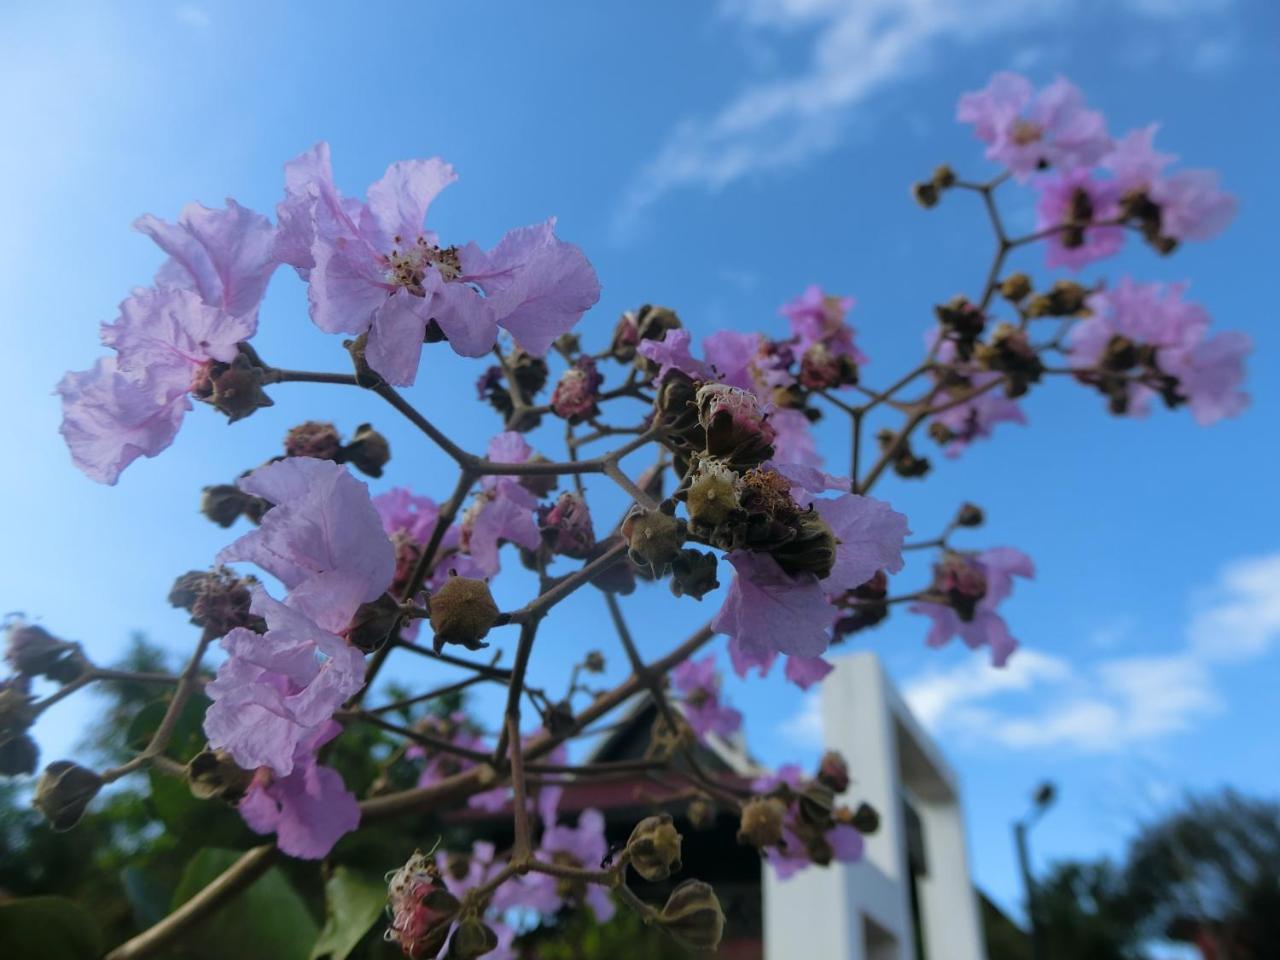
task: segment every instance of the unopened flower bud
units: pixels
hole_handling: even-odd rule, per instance
[[[498,619],[499,611],[488,585],[484,580],[455,576],[447,580],[429,599],[430,623],[435,634],[434,643],[437,652],[447,643],[459,644],[473,650],[484,646],[483,639]]]
[[[606,664],[604,656],[599,650],[592,650],[587,653],[582,665],[587,672],[599,674],[605,670]]]
[[[34,773],[38,762],[39,748],[33,739],[25,733],[6,734],[0,731],[0,776],[9,777],[23,776]]]
[[[274,401],[263,391],[264,371],[243,354],[238,354],[232,363],[228,364],[214,361],[208,365],[192,388],[193,395],[208,403],[227,416],[230,423],[248,416],[260,408],[272,406]]]
[[[251,612],[252,588],[256,582],[251,578],[238,578],[229,569],[220,567],[210,571],[190,571],[176,579],[168,597],[170,603],[191,613],[191,622],[206,629],[213,636],[222,636],[238,627],[246,627],[260,633],[266,628],[262,619]]]
[[[783,820],[786,812],[785,804],[776,797],[755,796],[745,803],[742,810],[737,838],[739,843],[752,846],[761,849],[779,844],[782,839]]]
[[[710,828],[715,823],[715,809],[711,802],[703,797],[696,797],[687,805],[686,816],[692,826],[698,830],[704,830]]]
[[[62,760],[49,764],[39,778],[32,803],[46,818],[56,832],[70,830],[80,821],[87,807],[103,786],[103,781],[99,775],[70,761]]]
[[[685,880],[673,890],[657,918],[658,922],[673,936],[691,948],[704,951],[712,951],[718,946],[723,934],[725,918],[716,894],[710,885],[698,880]]]
[[[187,764],[186,773],[189,787],[193,795],[200,799],[219,798],[233,805],[238,803],[248,789],[254,774],[238,766],[227,751],[206,749],[195,755]]]
[[[1019,303],[1032,292],[1032,283],[1030,278],[1026,273],[1016,272],[1004,278],[999,287],[1001,295],[1007,300],[1013,303]]]
[[[967,502],[962,504],[957,513],[954,522],[956,526],[969,528],[981,526],[985,520],[984,511],[978,506]]]
[[[621,531],[628,544],[630,558],[638,565],[646,565],[659,577],[678,555],[685,540],[687,531],[685,522],[660,509],[647,511],[635,506],[624,520]]]
[[[543,539],[555,553],[578,559],[586,559],[596,544],[589,508],[584,498],[577,493],[563,492],[552,507],[539,507],[539,525]]]
[[[681,869],[681,855],[682,837],[673,825],[671,816],[665,813],[645,818],[636,825],[626,845],[626,852],[629,862],[644,879],[650,881],[664,880]]]
[[[846,762],[841,754],[835,751],[827,751],[821,758],[817,775],[817,779],[837,794],[843,793],[849,787],[850,779]]]
[[[864,802],[857,807],[852,816],[851,823],[862,835],[876,833],[880,824],[880,817],[878,811],[868,803]]]
[[[350,442],[341,449],[341,462],[348,463],[366,475],[376,478],[381,477],[384,468],[391,456],[388,440],[368,423],[364,423],[357,426]]]
[[[284,442],[285,457],[307,457],[325,460],[337,460],[341,446],[341,437],[335,426],[331,423],[316,421],[307,421],[290,429],[286,435]]]
[[[830,575],[835,563],[837,540],[830,527],[814,509],[799,516],[795,528],[795,536],[771,550],[770,554],[784,571],[794,576],[812,572],[820,581]]]
[[[912,184],[911,190],[913,198],[922,208],[929,209],[937,205],[940,198],[940,192],[936,184],[930,181],[920,181]]]
[[[941,164],[935,168],[932,177],[932,182],[940,189],[947,189],[954,185],[957,179],[954,171],[948,164]]]
[[[258,523],[271,505],[268,501],[246,493],[233,484],[218,484],[203,488],[200,510],[207,518],[223,528],[229,527],[242,515],[254,523]]]
[[[491,952],[498,947],[498,939],[496,933],[475,914],[468,914],[459,921],[449,945],[448,957],[460,960],[470,960]]]
[[[343,635],[350,643],[365,653],[369,653],[380,648],[387,640],[400,622],[402,614],[399,604],[389,593],[384,593],[375,600],[365,603],[358,607]]]
[[[571,704],[566,699],[552,704],[543,714],[543,724],[552,737],[567,737],[575,729],[575,715]]]
[[[589,356],[584,355],[578,357],[562,376],[556,386],[551,399],[552,412],[569,423],[576,424],[597,416],[600,412],[598,408],[599,390],[604,381],[603,376],[598,373],[595,361]]]
[[[700,526],[715,527],[726,521],[739,506],[738,475],[725,464],[715,460],[705,459],[699,465],[697,473],[686,494],[686,506],[691,520]]]
[[[718,559],[714,552],[688,548],[681,551],[672,563],[671,591],[677,597],[688,595],[700,601],[704,595],[720,585],[717,577]]]
[[[60,683],[67,683],[82,675],[89,666],[78,644],[59,639],[38,625],[15,621],[8,626],[5,659],[17,673],[27,676],[43,676]]]

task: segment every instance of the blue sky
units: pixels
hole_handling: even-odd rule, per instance
[[[1006,904],[1019,895],[1007,826],[1041,777],[1059,781],[1062,801],[1035,833],[1038,860],[1118,850],[1137,819],[1151,816],[1184,791],[1227,784],[1273,796],[1280,788],[1273,699],[1280,666],[1280,507],[1274,494],[1279,371],[1268,258],[1275,248],[1277,144],[1269,95],[1280,83],[1280,11],[1265,0],[985,0],[961,4],[937,0],[737,0],[730,3],[9,4],[0,18],[6,215],[0,229],[0,285],[5,341],[0,422],[9,445],[3,474],[3,610],[22,610],[109,661],[137,629],[179,652],[195,635],[163,599],[175,574],[204,566],[230,537],[197,514],[198,491],[274,455],[286,427],[309,417],[335,420],[344,431],[369,419],[390,436],[395,456],[389,478],[442,499],[451,483],[446,464],[372,398],[334,387],[277,387],[275,406],[230,429],[212,411],[196,409],[165,456],[133,465],[114,490],[92,484],[69,466],[50,389],[65,369],[85,369],[97,354],[96,329],[133,285],[148,283],[161,255],[128,224],[143,211],[171,218],[192,198],[214,206],[226,195],[269,213],[281,190],[281,163],[322,138],[331,141],[340,186],[357,194],[394,159],[442,154],[461,176],[432,209],[433,226],[449,241],[492,243],[508,228],[558,215],[561,234],[585,248],[604,282],[604,297],[579,330],[590,345],[605,340],[619,311],[650,301],[672,305],[699,335],[725,326],[781,332],[776,306],[813,282],[858,297],[854,320],[873,382],[887,382],[917,356],[933,303],[980,285],[990,242],[978,207],[959,195],[930,213],[911,204],[906,186],[943,160],[976,177],[988,171],[970,134],[952,121],[955,96],[1012,66],[1043,82],[1061,71],[1080,84],[1118,132],[1159,119],[1161,148],[1220,171],[1243,208],[1226,236],[1161,261],[1135,246],[1105,269],[1152,280],[1185,278],[1219,323],[1255,337],[1249,414],[1205,431],[1185,416],[1159,413],[1144,423],[1108,419],[1095,395],[1057,383],[1029,398],[1030,428],[1012,427],[916,484],[890,479],[879,489],[929,537],[962,499],[984,504],[992,521],[964,545],[1015,544],[1036,558],[1039,579],[1020,585],[1007,613],[1025,648],[1002,675],[961,649],[925,650],[923,622],[903,615],[857,641],[880,651],[965,781],[976,879]],[[727,688],[748,710],[751,744],[766,761],[816,757],[810,701],[778,679]],[[282,270],[264,304],[258,349],[280,365],[343,370],[341,348],[308,324],[302,285]],[[477,367],[440,349],[428,350],[414,400],[474,448],[497,424],[469,400]],[[624,673],[596,595],[565,605],[538,651],[536,678],[557,685],[581,650],[600,645]],[[623,601],[646,650],[656,655],[715,610],[715,602],[652,603],[650,593]],[[92,699],[78,699],[41,722],[48,758],[66,752],[92,718]],[[1015,225],[1030,222],[1030,200],[1011,192],[1006,206]],[[821,432],[841,470],[848,455],[834,426]],[[405,675],[424,684],[441,674],[414,664]],[[517,577],[501,599],[516,602],[529,585]]]

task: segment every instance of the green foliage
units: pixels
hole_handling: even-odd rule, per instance
[[[311,960],[345,960],[384,913],[386,902],[386,884],[378,879],[370,879],[339,866],[333,872],[325,884],[326,922],[311,952]]]
[[[680,946],[656,927],[646,925],[634,911],[625,908],[618,910],[609,922],[601,924],[586,910],[574,911],[566,920],[552,927],[541,929],[524,940],[536,943],[536,950],[532,955],[542,960],[613,960],[624,957],[644,958],[648,960],[688,960],[705,954],[695,954]]]
[[[102,935],[97,924],[87,909],[74,901],[60,897],[33,897],[0,903],[0,955],[16,958],[40,958],[44,960],[97,960],[102,951]]]
[[[279,869],[273,867],[221,910],[218,915],[201,925],[188,937],[184,946],[189,955],[200,960],[223,960],[240,957],[268,957],[274,960],[308,960],[318,929],[303,900]],[[171,908],[176,909],[201,890],[239,858],[239,851],[211,848],[201,850],[192,858],[174,894]],[[216,928],[217,936],[209,936],[211,928]]]
[[[1046,934],[1045,941],[1049,960],[1075,960],[1086,957],[1092,960],[1140,960],[1147,955],[1142,948],[1135,904],[1125,884],[1123,872],[1108,860],[1089,863],[1070,862],[1058,864],[1038,886],[1038,906]]]

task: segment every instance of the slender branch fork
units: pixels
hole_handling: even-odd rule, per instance
[[[514,842],[507,864],[472,895],[485,896],[510,877],[531,871],[601,883],[649,919],[655,912],[624,885],[622,867],[596,871],[540,862],[535,856],[528,803],[529,785],[571,778],[650,774],[663,769],[689,783],[691,790],[737,806],[742,799],[704,770],[683,731],[685,724],[664,685],[665,674],[699,650],[714,635],[708,624],[653,663],[644,663],[616,595],[605,590],[605,604],[631,671],[629,677],[556,726],[530,738],[521,738],[521,703],[526,698],[540,710],[552,702],[526,680],[539,629],[555,606],[622,560],[627,546],[620,536],[604,541],[598,555],[567,576],[549,577],[539,564],[540,590],[526,605],[501,616],[500,624],[519,628],[512,667],[499,667],[497,655],[488,664],[430,649],[401,638],[400,629],[409,617],[427,615],[420,600],[442,556],[444,537],[482,477],[570,477],[581,494],[584,476],[601,474],[647,511],[659,507],[657,500],[625,473],[621,464],[629,455],[663,437],[647,420],[636,425],[589,422],[593,432],[579,435],[566,426],[567,461],[495,462],[462,448],[390,384],[365,382],[353,374],[290,370],[264,365],[266,382],[328,384],[362,388],[376,394],[450,458],[458,468],[457,482],[400,596],[401,621],[369,661],[364,686],[337,716],[343,723],[367,723],[405,740],[467,760],[469,767],[430,786],[371,797],[359,803],[364,825],[440,809],[479,792],[509,783],[513,792]],[[853,403],[824,389],[814,393],[851,420],[851,490],[863,494],[870,492],[922,423],[1005,385],[1005,376],[965,389],[946,386],[939,339],[922,362],[882,390],[854,386],[862,401]],[[678,743],[673,758],[607,763],[565,764],[542,760],[563,742],[600,728],[597,722],[640,692],[648,695]],[[398,723],[387,715],[409,716],[411,708],[483,682],[507,686],[506,706],[493,753],[462,747],[429,731]],[[110,952],[106,960],[136,960],[162,951],[264,874],[280,855],[269,843],[249,851],[175,912]],[[149,764],[176,773],[182,768],[163,756],[183,707],[201,681],[201,662],[213,638],[205,635],[180,675],[124,673],[95,667],[36,705],[41,710],[98,679],[174,684],[174,694],[158,729],[140,755],[102,776],[110,781]],[[362,707],[363,698],[395,651],[423,656],[464,672],[462,679],[372,708]],[[984,183],[956,182],[955,187],[979,193],[997,242],[976,305],[985,313],[995,296],[1010,251],[1052,236],[1060,227],[1011,238],[994,199],[1003,177]],[[899,412],[904,419],[863,473],[862,447],[868,417],[882,407]],[[495,348],[512,406],[506,425],[514,429],[551,409],[526,402],[509,356]],[[624,385],[601,394],[600,402],[631,398],[653,403],[634,370]],[[612,436],[629,438],[610,453],[583,459],[577,455],[582,445]],[[945,548],[954,523],[937,538],[907,545],[915,549]],[[902,392],[922,379],[929,385],[917,399],[901,400]],[[890,598],[886,604],[929,598],[927,590]],[[1038,350],[1052,351],[1061,343],[1064,330]],[[672,767],[677,756],[684,769]]]

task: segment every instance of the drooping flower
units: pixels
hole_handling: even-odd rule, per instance
[[[205,690],[211,701],[203,726],[213,748],[225,749],[244,770],[265,766],[281,777],[290,774],[298,746],[326,726],[342,703],[362,687],[364,679],[364,654],[342,638],[320,627],[304,614],[270,597],[260,586],[254,592],[251,611],[267,620],[267,631],[264,635],[243,627],[232,630],[220,641],[229,656]]]
[[[1121,190],[1115,181],[1097,179],[1089,169],[1077,168],[1063,171],[1055,171],[1037,178],[1036,185],[1040,193],[1037,208],[1036,230],[1041,231],[1056,227],[1062,227],[1047,237],[1047,266],[1079,270],[1090,263],[1115,255],[1123,247],[1124,227],[1113,223],[1120,215]]]
[[[288,855],[305,859],[320,859],[328,855],[339,838],[357,828],[360,820],[360,809],[355,796],[346,788],[337,770],[317,764],[316,751],[340,732],[341,727],[330,720],[297,745],[290,772],[280,777],[265,766],[258,769],[237,808],[249,827],[259,833],[276,833],[278,847]]]
[[[605,379],[597,370],[595,360],[585,354],[577,357],[558,382],[552,395],[551,404],[552,411],[558,416],[572,424],[597,416],[599,412],[598,402],[600,388]]]
[[[720,736],[728,736],[740,729],[743,717],[740,712],[721,703],[720,696],[720,677],[715,665],[715,658],[713,654],[699,660],[687,660],[678,665],[671,673],[672,684],[682,695],[681,703],[684,714],[690,725],[701,738],[713,732]]]
[[[493,348],[499,326],[509,331],[525,351],[540,355],[598,299],[599,285],[592,267],[578,248],[554,237],[554,220],[508,232],[495,248],[487,253],[475,245],[441,247],[437,235],[423,226],[430,202],[456,178],[451,166],[438,158],[394,163],[369,190],[364,204],[342,197],[333,182],[328,146],[321,143],[286,167],[286,197],[278,209],[282,231],[277,253],[307,277],[312,320],[326,333],[369,334],[365,355],[371,367],[393,384],[413,383],[427,326],[433,322],[458,354],[478,358]]]
[[[351,476],[345,467],[328,461],[305,458],[287,458],[262,467],[237,482],[242,490],[276,505],[264,515],[261,525],[220,551],[217,562],[251,561],[278,578],[289,592],[288,603],[305,613],[321,627],[335,633],[345,629],[358,606],[377,599],[390,584],[395,570],[395,552],[370,498],[367,485]]]
[[[121,304],[118,320],[102,327],[102,339],[117,355],[100,359],[92,370],[66,374],[55,390],[62,397],[63,419],[61,430],[77,467],[94,480],[113,485],[124,468],[140,456],[154,457],[172,443],[187,410],[191,409],[190,392],[215,363],[229,364],[236,359],[237,344],[251,336],[257,320],[254,313],[236,317],[205,303],[190,290],[174,289],[138,289]]]
[[[1044,167],[1069,169],[1094,165],[1106,154],[1111,145],[1101,113],[1087,109],[1079,89],[1061,77],[1037,92],[1025,77],[1008,72],[994,74],[986,89],[961,95],[957,108],[957,121],[973,124],[976,137],[989,146],[985,156],[1005,166],[1021,181]]]
[[[947,602],[919,602],[911,605],[910,611],[928,616],[933,622],[925,641],[929,646],[940,647],[957,635],[972,649],[989,646],[994,666],[1003,666],[1019,644],[996,609],[1012,593],[1014,576],[1029,578],[1034,577],[1034,565],[1026,555],[1013,548],[999,547],[972,554],[951,553],[935,569],[935,581],[929,592],[937,594]]]

